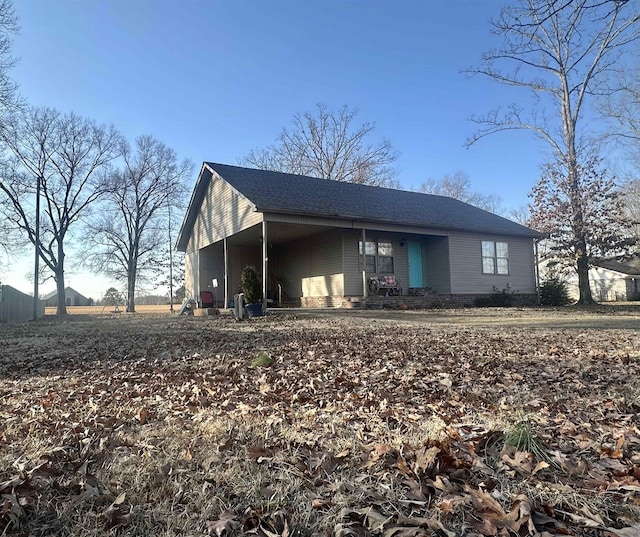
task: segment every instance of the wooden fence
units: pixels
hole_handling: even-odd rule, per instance
[[[33,320],[33,297],[23,293],[8,285],[0,285],[0,322],[19,322]],[[44,301],[38,300],[37,315],[38,318],[44,316]]]

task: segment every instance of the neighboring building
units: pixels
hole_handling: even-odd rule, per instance
[[[263,289],[270,298],[284,297],[287,303],[309,306],[345,304],[345,300],[362,299],[375,292],[385,294],[385,281],[397,284],[402,294],[481,295],[504,289],[532,295],[536,293],[534,241],[542,236],[534,230],[452,198],[205,162],[202,167],[177,241],[177,250],[185,252],[187,294],[194,297],[213,287],[213,280],[217,280],[220,297],[228,305],[239,287],[241,269],[248,264],[254,265],[262,275]],[[371,287],[371,277],[382,277],[380,290]]]
[[[33,297],[21,292],[14,288],[8,285],[0,285],[0,322],[22,322],[34,319],[34,307],[35,309],[35,317],[40,318],[44,316],[45,310],[44,301],[39,299],[34,303]]]
[[[88,306],[92,305],[92,300],[85,297],[81,294],[70,287],[66,287],[65,292],[66,306]],[[58,296],[57,291],[53,291],[44,296],[45,306],[48,307],[58,307]]]
[[[598,261],[589,271],[589,277],[591,289],[594,300],[599,301],[629,301],[640,300],[640,256],[624,262],[609,260]],[[571,297],[578,300],[579,294],[576,276],[569,280],[569,289]]]

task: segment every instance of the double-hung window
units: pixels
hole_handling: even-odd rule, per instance
[[[390,274],[394,274],[393,244],[389,241],[366,241],[364,254],[365,256],[365,269],[367,273]],[[362,241],[359,241],[359,253],[362,258],[363,252],[363,248]]]
[[[483,274],[509,274],[509,266],[508,243],[504,242],[488,241],[482,241],[482,266]]]
[[[376,273],[377,264],[376,261],[376,243],[372,241],[366,241],[365,252],[365,269],[367,273]],[[363,251],[362,241],[359,241],[359,252],[362,257]]]
[[[377,250],[378,256],[378,272],[384,274],[393,274],[394,270],[393,247],[391,242],[379,242]]]

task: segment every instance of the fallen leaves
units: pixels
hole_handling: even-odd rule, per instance
[[[206,524],[209,535],[215,535],[218,537],[229,537],[234,531],[240,527],[240,522],[237,520],[234,511],[228,510],[223,512],[217,520],[207,521]]]
[[[628,349],[640,348],[640,337],[633,331],[528,330],[332,319],[297,319],[282,315],[240,325],[218,317],[214,320],[139,318],[30,325],[0,328],[4,357],[0,357],[0,534],[33,534],[48,526],[48,534],[64,534],[64,524],[95,524],[94,535],[120,531],[144,536],[145,520],[176,534],[229,536],[246,532],[264,537],[287,537],[308,532],[343,537],[410,537],[459,534],[494,535],[517,534],[634,535],[634,517],[640,513],[640,361]],[[525,413],[527,426],[513,442],[503,433]],[[269,366],[255,367],[255,358],[268,355]]]

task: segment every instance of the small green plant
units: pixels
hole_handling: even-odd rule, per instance
[[[540,287],[540,303],[544,306],[563,306],[571,303],[567,282],[558,277],[552,277],[545,280]]]
[[[271,366],[274,362],[270,355],[265,352],[261,352],[250,362],[250,367],[254,368],[259,367],[267,367]]]
[[[512,447],[518,451],[531,453],[538,461],[545,461],[554,464],[551,459],[546,447],[542,441],[536,437],[532,430],[531,423],[527,417],[522,417],[510,427],[504,431],[504,445]]]
[[[262,289],[256,269],[250,265],[246,265],[242,271],[241,276],[241,285],[244,295],[244,299],[247,304],[253,304],[260,303],[263,297],[262,293]]]
[[[530,421],[527,418],[519,420],[511,427],[504,432],[504,439],[505,445],[513,447],[520,451],[525,451],[532,452],[530,448],[534,442],[534,438],[532,434]]]

